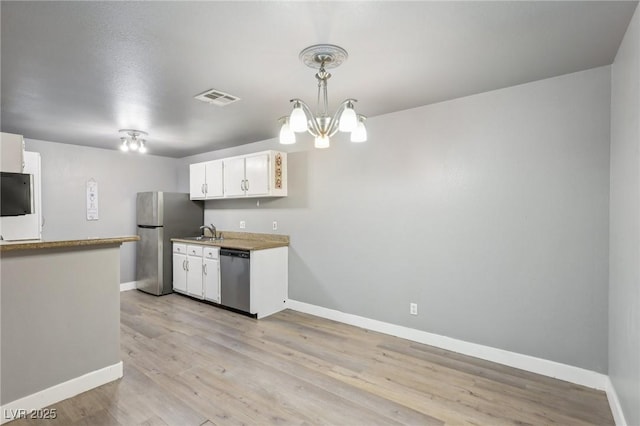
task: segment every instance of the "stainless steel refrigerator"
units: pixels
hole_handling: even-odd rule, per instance
[[[195,236],[200,235],[200,227],[203,223],[204,217],[203,201],[191,201],[188,193],[150,192],[142,192],[137,194],[137,226],[140,239],[136,245],[136,275],[137,289],[155,295],[164,295],[172,292],[172,249],[171,238]]]

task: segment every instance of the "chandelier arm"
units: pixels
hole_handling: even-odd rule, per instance
[[[348,104],[356,102],[358,101],[355,99],[350,98],[343,101],[338,108],[335,113],[331,121],[331,125],[328,130],[327,135],[331,137],[337,133],[339,126],[339,118],[342,113]]]
[[[308,106],[305,102],[300,99],[296,98],[291,100],[291,102],[297,102],[302,108],[307,118],[307,123],[311,122],[311,127],[307,126],[309,133],[315,137],[319,136],[323,133],[313,114]]]

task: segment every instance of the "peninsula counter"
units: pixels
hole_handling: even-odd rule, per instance
[[[0,242],[0,401],[2,417],[0,423],[11,421],[11,415],[22,409],[30,410],[41,408],[121,377],[122,373],[119,332],[120,322],[120,256],[119,251],[121,243],[137,241],[139,236],[56,241]]]

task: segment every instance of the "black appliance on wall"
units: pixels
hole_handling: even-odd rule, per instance
[[[33,213],[33,209],[31,197],[32,179],[32,175],[20,173],[0,172],[0,216],[19,216]]]

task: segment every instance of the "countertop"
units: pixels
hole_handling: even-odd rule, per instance
[[[125,242],[134,242],[139,240],[140,236],[124,236],[122,237],[92,238],[69,240],[51,240],[53,241],[39,240],[11,241],[0,241],[0,252],[41,249],[60,248],[64,248],[101,245],[117,244],[121,244]]]
[[[202,245],[241,250],[260,250],[281,247],[285,247],[289,245],[289,239],[288,235],[248,233],[240,232],[222,231],[217,234],[222,235],[223,239],[214,241],[204,240],[195,240],[192,238],[172,238],[171,241],[181,243]]]

